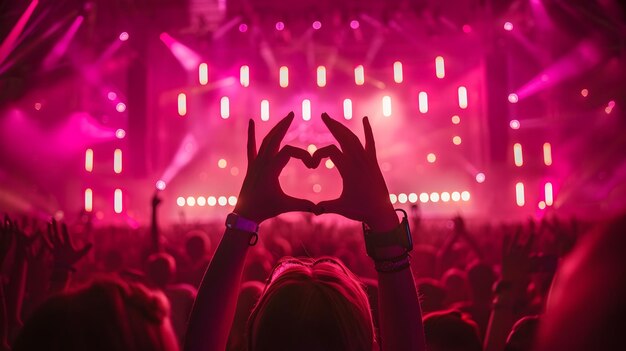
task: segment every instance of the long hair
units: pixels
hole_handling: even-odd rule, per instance
[[[334,258],[326,257],[319,259],[306,259],[284,258],[275,267],[259,300],[251,314],[248,323],[248,339],[249,351],[280,350],[372,350],[374,343],[374,335],[371,312],[367,297],[360,282],[340,261]]]

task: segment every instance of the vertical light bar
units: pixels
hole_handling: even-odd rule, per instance
[[[279,83],[282,88],[286,88],[288,86],[289,82],[289,78],[288,67],[284,66],[282,66],[280,67],[279,76]]]
[[[305,98],[302,102],[302,116],[303,120],[307,121],[311,119],[311,105],[310,100],[306,99]]]
[[[91,188],[87,188],[85,191],[84,198],[84,207],[86,212],[92,212],[93,208],[93,193]]]
[[[459,106],[461,109],[465,109],[468,107],[468,103],[467,90],[465,86],[459,86],[458,89],[458,100]]]
[[[201,63],[199,66],[198,70],[199,78],[199,83],[202,85],[206,85],[208,82],[208,67],[207,63]]]
[[[436,70],[436,77],[440,79],[443,79],[445,76],[445,70],[444,59],[442,56],[438,56],[435,58]]]
[[[269,111],[269,101],[267,100],[262,100],[261,103],[261,120],[264,121],[268,121],[269,119],[270,114]]]
[[[229,105],[229,98],[225,96],[220,99],[220,114],[223,119],[225,119],[229,118],[230,114]]]
[[[420,92],[418,96],[418,101],[419,111],[424,114],[428,112],[428,97],[426,92]]]
[[[115,189],[114,196],[114,209],[115,213],[121,213],[123,209],[122,200],[122,190],[118,188],[119,189]]]
[[[391,98],[388,96],[384,96],[382,99],[382,110],[383,116],[388,117],[390,117],[392,113]]]
[[[552,159],[551,144],[547,142],[543,144],[543,153],[544,163],[547,167],[548,166],[552,165]]]
[[[92,172],[93,170],[93,150],[91,149],[87,149],[85,153],[85,170],[88,172]]]
[[[516,201],[517,205],[521,207],[524,206],[525,202],[524,188],[524,184],[522,182],[518,182],[517,184],[516,182]]]
[[[354,71],[355,75],[355,81],[356,85],[363,85],[364,83],[364,69],[362,65],[360,65],[356,67]]]
[[[318,87],[322,87],[326,86],[326,68],[323,66],[318,66],[317,69],[317,83]]]
[[[243,65],[240,69],[240,83],[242,87],[248,87],[249,85],[249,68],[247,65]]]
[[[351,99],[345,99],[343,102],[343,109],[344,117],[347,121],[348,120],[352,119],[353,114],[352,109],[352,103]]]
[[[545,202],[547,206],[552,206],[553,204],[553,187],[551,182],[546,182],[544,186],[544,188]]]
[[[393,63],[394,81],[397,83],[402,83],[403,79],[403,74],[402,63],[398,61],[397,61]]]
[[[523,161],[522,146],[520,143],[515,143],[514,146],[514,160],[515,164],[517,167],[521,167],[523,165]]]
[[[114,172],[118,174],[122,172],[122,150],[120,149],[115,149],[114,154]]]
[[[182,93],[178,94],[178,102],[177,100],[178,106],[178,114],[181,116],[185,116],[187,112],[186,99],[186,95],[185,93]]]

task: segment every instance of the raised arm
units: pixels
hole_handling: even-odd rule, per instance
[[[202,281],[190,319],[185,344],[185,350],[192,351],[218,350],[223,351],[226,346],[231,325],[234,317],[238,293],[247,252],[250,246],[257,239],[256,234],[246,231],[227,228]],[[258,224],[269,218],[291,211],[312,211],[314,204],[309,201],[294,198],[285,194],[280,187],[278,177],[291,157],[302,159],[308,167],[313,168],[312,160],[307,151],[290,146],[285,146],[279,151],[280,145],[295,115],[291,113],[273,128],[264,139],[258,151],[256,147],[254,121],[249,121],[247,150],[248,162],[247,171],[234,212],[240,217]]]
[[[373,133],[367,117],[363,119],[365,134],[365,147],[363,147],[357,136],[346,127],[324,113],[321,118],[341,146],[341,150],[335,145],[326,146],[317,150],[314,155],[316,162],[322,158],[329,157],[337,167],[343,179],[343,191],[338,199],[320,202],[315,211],[319,213],[336,213],[364,223],[375,233],[385,234],[398,228],[399,220],[391,204],[387,187],[377,161]],[[399,244],[394,246],[374,247],[378,277],[380,322],[380,339],[383,350],[425,350],[425,344],[420,306],[411,270],[408,264],[407,249]]]

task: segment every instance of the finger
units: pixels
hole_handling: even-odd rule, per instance
[[[372,129],[367,116],[363,118],[363,123],[365,139],[365,148],[366,152],[375,158],[376,157],[375,142]]]
[[[53,240],[52,225],[53,224],[49,223],[47,225],[47,235],[43,235],[44,242],[49,249],[52,250],[54,247]]]
[[[87,243],[84,247],[77,252],[76,257],[76,261],[77,261],[84,257],[91,249],[93,245],[91,243]]]
[[[285,145],[280,151],[275,159],[277,163],[276,166],[278,170],[282,170],[289,161],[290,158],[296,158],[301,160],[307,167],[312,169],[317,167],[317,164],[314,164],[313,158],[308,151],[300,148],[289,145]]]
[[[294,118],[294,114],[295,113],[291,112],[270,130],[270,131],[263,140],[258,153],[260,155],[266,155],[269,153],[274,154],[278,152],[279,147],[291,124]]]
[[[254,122],[251,118],[249,121],[248,127],[248,131],[247,150],[248,164],[252,163],[256,158],[257,154],[256,144],[255,133],[255,126]]]
[[[288,212],[298,211],[307,212],[313,212],[315,205],[314,203],[308,200],[296,198],[288,195],[285,195],[282,201],[283,205],[282,211],[283,213]]]
[[[70,238],[66,223],[62,223],[61,226],[62,232],[61,230],[63,241],[66,243],[70,243],[71,245],[71,238]]]
[[[359,149],[363,150],[361,143],[356,135],[349,129],[345,126],[339,122],[331,118],[327,113],[322,113],[322,120],[325,124],[331,133],[339,143],[339,144],[344,152],[354,152]]]
[[[318,166],[322,158],[330,158],[332,162],[336,165],[339,171],[341,172],[345,163],[345,156],[339,148],[333,144],[317,149],[314,153],[313,158]]]

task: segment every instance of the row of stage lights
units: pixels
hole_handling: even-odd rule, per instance
[[[390,200],[392,204],[401,203],[399,204],[412,203],[417,203],[418,201],[422,203],[426,203],[430,202],[434,203],[443,202],[451,202],[449,201],[457,202],[461,201],[466,202],[470,200],[470,191],[463,191],[461,192],[455,191],[453,192],[443,192],[439,193],[435,192],[430,193],[423,192],[418,195],[417,193],[401,193],[397,194],[393,193],[390,194]]]
[[[227,95],[220,98],[220,115],[222,119],[226,119],[230,118],[230,99]],[[392,114],[392,101],[390,96],[386,95],[381,98],[381,112],[384,117],[390,117]],[[428,96],[427,92],[422,91],[418,93],[418,109],[421,114],[425,114],[429,111],[428,102]],[[187,95],[184,93],[179,93],[177,102],[178,114],[185,117],[187,113]],[[301,103],[302,118],[305,122],[311,120],[311,101],[308,99],[303,99]],[[263,99],[260,104],[260,117],[262,121],[268,121],[270,118],[270,105],[269,100]],[[353,115],[353,103],[351,99],[347,98],[343,100],[343,115],[346,120],[352,119]],[[459,107],[463,109],[467,108],[467,89],[463,86],[458,87],[459,103]],[[454,124],[458,124],[458,116],[455,115],[452,120]]]
[[[209,67],[207,63],[200,63],[198,67],[198,78],[200,85],[207,85],[209,81]],[[247,65],[241,65],[239,72],[239,81],[241,86],[247,88],[250,84],[250,67]],[[316,68],[316,82],[318,87],[322,88],[327,85],[327,70],[325,66],[321,65]],[[289,68],[286,66],[280,66],[278,74],[278,80],[280,88],[287,88],[289,85]],[[404,81],[403,66],[400,61],[393,62],[393,79],[395,83],[400,84]],[[357,86],[361,86],[365,84],[365,70],[363,65],[357,65],[354,69],[354,81]],[[435,76],[440,79],[445,78],[445,62],[442,56],[435,57]],[[377,80],[374,81],[378,84]]]

